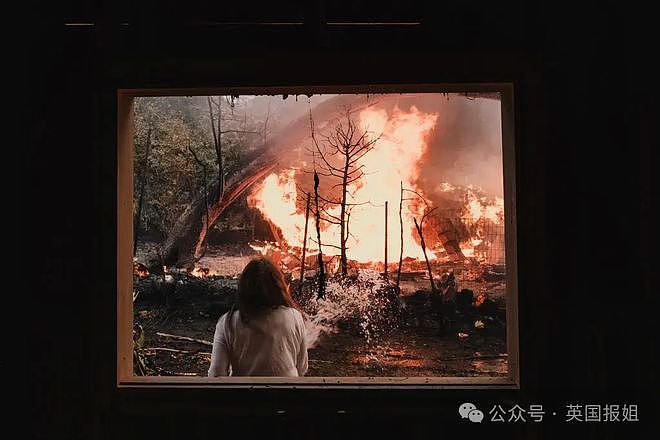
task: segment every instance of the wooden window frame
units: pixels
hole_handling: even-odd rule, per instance
[[[514,84],[509,82],[491,83],[453,83],[431,84],[324,86],[242,87],[117,89],[117,275],[117,370],[116,383],[119,388],[135,387],[240,388],[354,388],[397,389],[520,389],[517,255],[514,116]],[[501,106],[506,272],[506,333],[508,375],[504,377],[299,377],[225,377],[219,378],[172,376],[134,376],[133,371],[133,267],[132,263],[133,229],[133,156],[134,152],[132,111],[134,98],[149,96],[261,95],[300,95],[328,93],[351,93],[370,94],[393,93],[464,93],[499,92],[501,97]]]

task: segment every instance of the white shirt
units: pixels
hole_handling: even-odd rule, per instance
[[[240,320],[240,311],[234,311],[227,323],[228,312],[219,318],[215,331],[210,368],[208,372],[209,377],[226,376],[303,376],[308,368],[308,359],[304,321],[300,312],[293,308],[282,306],[250,318],[247,324]]]

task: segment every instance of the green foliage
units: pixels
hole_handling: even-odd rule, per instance
[[[140,195],[144,189],[140,223],[141,228],[165,236],[189,204],[203,193],[206,184],[209,188],[218,180],[218,167],[206,96],[191,97],[146,97],[136,98],[134,106],[134,213],[138,208]],[[239,131],[222,134],[223,164],[225,176],[229,177],[244,165],[245,154],[262,138],[258,133],[260,122],[243,115],[240,99],[232,104],[229,100],[215,98],[215,102],[221,101],[223,121],[221,129]],[[194,157],[191,150],[195,153],[201,164]]]

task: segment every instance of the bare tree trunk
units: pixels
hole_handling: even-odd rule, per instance
[[[218,165],[218,194],[217,198],[218,202],[222,199],[222,195],[224,191],[224,174],[222,152],[222,141],[221,137],[222,133],[221,126],[221,100],[218,96],[218,101],[217,128],[214,121],[213,101],[209,95],[207,101],[209,109],[209,113],[214,143],[214,147],[216,154],[216,161]]]
[[[340,268],[342,275],[346,276],[348,271],[347,268],[347,256],[346,252],[347,232],[346,208],[347,198],[347,191],[348,171],[350,164],[350,157],[347,152],[345,155],[345,163],[342,181],[342,196],[340,208]]]
[[[202,167],[203,173],[203,182],[204,182],[203,186],[205,201],[205,215],[207,224],[209,224],[209,198],[207,182],[207,171],[206,164],[201,160],[199,158],[192,148],[188,146],[190,152],[197,163]]]
[[[223,161],[222,140],[221,117],[221,100],[219,96],[218,101],[217,130],[218,131],[216,147],[216,158],[218,166],[218,194],[217,199],[218,201],[222,200],[225,189],[225,185],[224,166]]]
[[[349,215],[347,215],[347,207],[354,207],[357,203],[349,203],[347,199],[349,185],[354,182],[359,181],[364,174],[363,169],[365,165],[359,165],[359,160],[373,149],[380,136],[373,139],[369,137],[368,131],[364,131],[360,134],[356,133],[356,125],[351,118],[351,109],[346,109],[345,114],[347,122],[347,127],[338,122],[334,129],[334,133],[324,138],[325,147],[321,147],[316,138],[314,130],[314,123],[310,108],[310,133],[316,149],[312,154],[318,153],[321,160],[319,165],[322,175],[331,176],[341,181],[333,187],[341,186],[341,197],[340,201],[323,199],[327,203],[340,206],[340,215],[337,217],[325,211],[329,218],[323,219],[330,223],[339,225],[340,229],[340,266],[341,274],[345,276],[348,272],[347,253],[347,243],[349,235]],[[328,161],[329,157],[339,153],[339,157],[343,157],[342,165],[336,165]],[[314,171],[318,175],[315,162]]]
[[[399,291],[400,287],[400,281],[402,268],[403,250],[403,225],[402,214],[403,192],[403,187],[401,182],[400,204],[399,209],[400,231],[400,252],[398,270],[397,275],[397,279],[396,283],[397,291]]]
[[[416,218],[414,218],[414,223],[421,241],[421,245],[425,259],[429,277],[430,278],[430,282],[432,293],[435,294],[437,293],[433,277],[433,275],[429,260],[427,255],[425,242],[424,237],[422,231],[421,225],[418,224]]]
[[[441,292],[438,291],[434,282],[431,266],[427,255],[425,242],[422,229],[424,218],[431,212],[426,212],[418,225],[416,218],[414,218],[414,223],[421,241],[421,245],[425,259],[430,281],[431,289],[431,304],[437,313],[439,324],[439,330],[440,334],[443,334],[445,330],[444,325],[444,309],[443,303],[444,299]]]
[[[303,291],[303,287],[305,268],[306,249],[307,241],[308,223],[310,207],[310,201],[311,195],[309,192],[307,195],[305,222],[304,235],[303,240],[303,244],[301,256],[301,268],[299,288],[299,294],[302,295]]]
[[[149,170],[149,157],[151,146],[151,129],[149,129],[147,135],[145,159],[145,166],[143,175],[141,176],[140,187],[140,192],[137,210],[134,220],[133,254],[135,256],[137,249],[137,245],[139,236],[140,226],[143,204],[144,196],[146,189]]]
[[[270,114],[271,98],[269,96],[267,107],[267,111],[266,116],[264,120],[263,135],[263,143],[265,146],[267,142],[268,128],[268,124],[270,116]]]
[[[317,235],[318,249],[318,258],[319,272],[318,289],[317,298],[321,299],[325,297],[325,275],[320,231],[320,217],[318,188],[319,184],[319,178],[317,173],[315,170],[314,175],[315,208],[315,218]]]

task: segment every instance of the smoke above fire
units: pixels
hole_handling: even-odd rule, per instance
[[[385,247],[385,202],[388,202],[387,229],[387,244],[390,261],[397,260],[401,249],[400,227],[403,223],[403,256],[417,259],[423,258],[413,218],[419,219],[431,207],[454,217],[503,224],[500,102],[493,99],[470,99],[456,95],[426,94],[411,96],[386,95],[378,97],[359,96],[350,98],[343,96],[327,100],[312,110],[315,126],[319,132],[331,130],[335,119],[330,118],[340,101],[344,107],[350,104],[357,127],[371,138],[379,137],[371,151],[359,159],[365,174],[348,187],[350,207],[348,253],[350,259],[362,262],[382,261]],[[290,246],[302,248],[305,224],[305,192],[311,192],[313,161],[309,151],[312,141],[309,135],[294,143],[280,169],[267,177],[252,189],[247,202],[257,209],[281,231],[282,239]],[[324,255],[339,255],[340,225],[326,223],[321,224]],[[473,256],[473,248],[483,243],[478,228],[457,238],[466,257]],[[310,213],[307,243],[308,255],[319,247],[314,240],[314,216]],[[321,188],[326,191],[338,182],[327,176],[321,176]],[[326,217],[339,217],[339,205],[326,206]],[[435,229],[428,239],[430,247],[436,247],[442,240]],[[405,189],[403,207],[399,220],[401,185]],[[429,217],[428,224],[437,229],[442,221]],[[298,120],[294,131],[301,132],[304,121]],[[290,142],[294,137],[289,133],[287,138]],[[309,134],[309,117],[306,128]]]

